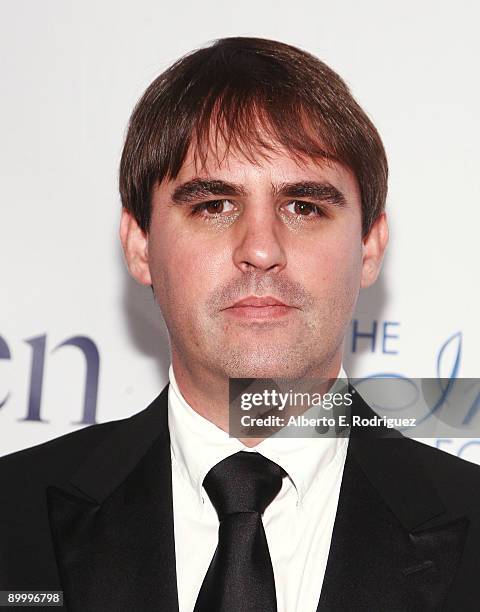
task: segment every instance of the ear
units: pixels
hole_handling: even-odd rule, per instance
[[[120,228],[120,238],[124,253],[127,266],[132,277],[139,283],[143,285],[152,285],[148,261],[148,235],[141,229],[133,216],[126,209],[122,209]]]
[[[371,286],[376,280],[379,274],[384,254],[389,238],[389,232],[386,213],[382,212],[373,224],[367,236],[362,241],[362,264],[361,287],[364,288]]]

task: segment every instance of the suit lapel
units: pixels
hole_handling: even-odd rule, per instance
[[[454,576],[464,545],[468,524],[467,518],[450,515],[422,470],[412,444],[391,430],[377,428],[376,432],[366,429],[352,429],[346,461],[330,550],[318,611],[359,610],[431,611],[440,609]],[[358,395],[353,410],[358,414],[370,417],[374,414]]]
[[[166,610],[174,612],[178,609],[176,580],[171,477],[171,462],[167,415],[168,384],[158,398],[146,410],[120,423],[63,487],[48,487],[47,492],[50,525],[65,599],[69,611],[100,610],[116,612],[122,610]]]

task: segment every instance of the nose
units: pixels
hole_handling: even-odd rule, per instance
[[[266,272],[277,273],[284,269],[287,262],[285,249],[281,239],[281,230],[278,226],[278,221],[273,210],[257,210],[249,214],[245,213],[241,221],[237,226],[236,244],[233,254],[234,264],[243,272],[262,271]]]

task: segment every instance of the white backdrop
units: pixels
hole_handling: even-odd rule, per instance
[[[480,339],[478,323],[479,288],[478,255],[480,135],[478,4],[472,0],[391,3],[380,0],[251,1],[226,3],[215,0],[178,2],[102,0],[0,0],[0,49],[1,75],[0,122],[1,281],[0,321],[0,456],[82,427],[81,419],[100,422],[125,417],[143,409],[160,391],[167,379],[169,341],[149,289],[137,286],[125,273],[117,235],[120,209],[117,187],[118,164],[128,118],[137,99],[153,78],[184,53],[220,36],[245,35],[268,37],[295,44],[317,55],[341,74],[382,133],[392,171],[387,206],[392,238],[380,282],[361,295],[355,319],[346,339],[344,368],[353,377],[388,371],[412,377],[474,377],[479,375],[477,351]],[[466,440],[430,440],[432,444],[480,463],[480,439],[465,447]],[[90,383],[96,379],[95,357],[98,350],[98,396],[90,395],[87,419],[83,419],[86,361],[82,347],[87,349]],[[372,338],[358,338],[358,333],[373,332]]]

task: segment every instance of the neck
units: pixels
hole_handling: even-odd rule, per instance
[[[223,372],[218,372],[199,363],[188,365],[172,347],[172,365],[178,389],[189,406],[199,414],[227,433],[229,429],[229,417],[228,413],[229,399],[229,379]],[[342,351],[340,350],[329,363],[314,367],[308,376],[312,378],[323,379],[336,379],[340,373],[342,358]],[[238,438],[245,446],[250,447],[258,445],[264,438],[249,438]]]

